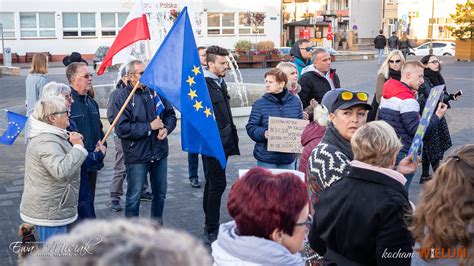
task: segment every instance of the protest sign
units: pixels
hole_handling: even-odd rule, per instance
[[[308,120],[294,119],[289,118],[273,117],[269,117],[269,125],[268,130],[269,134],[268,143],[267,147],[268,151],[272,151],[288,153],[301,153],[303,148],[300,142],[302,133],[304,129],[309,122]]]

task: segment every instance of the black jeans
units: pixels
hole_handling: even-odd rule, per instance
[[[226,187],[226,176],[225,169],[222,168],[219,162],[216,158],[202,155],[202,159],[204,167],[205,177],[206,182],[204,187],[203,202],[203,208],[205,215],[205,232],[212,233],[218,231],[219,226],[221,199]]]

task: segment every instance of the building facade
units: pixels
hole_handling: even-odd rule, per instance
[[[3,25],[5,47],[10,47],[13,53],[19,53],[21,62],[27,52],[50,52],[53,56],[53,60],[58,60],[74,51],[79,52],[87,58],[91,58],[99,46],[110,46],[123,25],[134,2],[130,0],[92,0],[72,1],[50,0],[39,1],[27,0],[2,0],[0,7],[0,21]],[[259,41],[272,40],[277,46],[281,40],[281,2],[273,0],[261,0],[257,1],[249,0],[230,1],[222,0],[179,0],[159,1],[143,0],[152,38],[148,43],[151,53],[158,48],[181,10],[187,6],[195,36],[198,45],[210,45],[215,44],[231,49],[238,40],[249,40],[254,43]]]

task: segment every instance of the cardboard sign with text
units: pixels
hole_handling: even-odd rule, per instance
[[[303,148],[300,142],[303,131],[306,126],[309,122],[308,120],[294,119],[289,118],[273,117],[269,117],[269,124],[268,128],[269,134],[267,149],[268,151],[272,151],[288,153],[301,153]]]

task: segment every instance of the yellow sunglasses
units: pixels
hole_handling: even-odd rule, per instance
[[[354,95],[361,101],[367,102],[368,100],[368,94],[364,92],[355,92],[345,91],[340,94],[341,95],[341,99],[345,101],[349,101],[353,99],[354,97]]]

